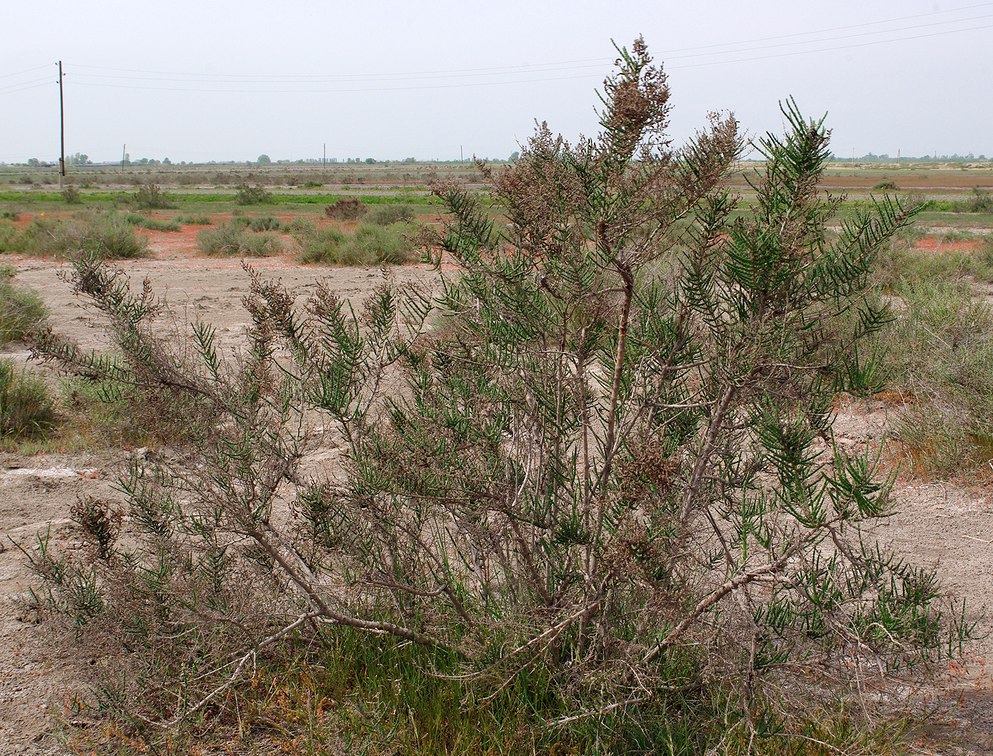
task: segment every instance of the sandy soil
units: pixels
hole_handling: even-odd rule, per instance
[[[22,456],[0,453],[0,753],[60,753],[50,713],[65,711],[69,689],[86,680],[88,667],[102,663],[55,647],[23,600],[38,583],[20,546],[30,551],[40,533],[47,533],[62,548],[79,548],[79,534],[68,518],[68,509],[81,493],[116,498],[112,484],[122,455],[100,454]],[[936,565],[948,588],[968,601],[970,616],[978,618],[993,611],[993,491],[901,480],[895,491],[900,512],[877,528],[878,538],[918,564]],[[195,316],[214,323],[221,339],[235,339],[249,319],[239,303],[247,288],[247,277],[236,260],[218,260],[193,257],[188,234],[151,234],[155,257],[120,265],[137,281],[147,276],[173,309],[179,322],[190,322]],[[965,665],[957,665],[943,688],[930,691],[946,715],[934,736],[958,738],[959,746],[939,749],[949,753],[993,753],[993,664],[988,668],[984,660],[993,652],[993,640],[986,638],[971,644]],[[99,348],[105,345],[96,316],[73,297],[55,262],[7,259],[18,267],[17,281],[41,292],[50,309],[52,327],[88,347]],[[253,265],[280,279],[295,293],[303,295],[325,276],[341,294],[359,301],[380,279],[379,270],[304,268],[283,257],[254,260]],[[842,406],[835,426],[841,443],[853,447],[874,443],[887,432],[899,407],[879,400]],[[398,281],[424,280],[431,274],[424,268],[412,266],[396,271]],[[921,743],[926,753],[935,747]]]

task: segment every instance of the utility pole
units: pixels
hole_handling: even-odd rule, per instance
[[[62,190],[66,174],[65,165],[65,144],[64,113],[64,104],[63,81],[64,77],[62,63],[61,59],[58,63],[59,73],[59,81],[60,121],[60,166],[59,185]]]
[[[127,159],[126,142],[122,148],[122,152],[121,171],[123,175]]]
[[[326,169],[327,164],[326,147],[326,143],[324,143],[323,146],[322,169],[322,172],[325,177],[327,172]]]

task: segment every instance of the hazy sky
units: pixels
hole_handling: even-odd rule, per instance
[[[828,114],[835,154],[993,154],[993,2],[910,0],[834,0],[828,4],[791,0],[615,1],[555,0],[422,0],[349,2],[177,0],[163,2],[0,0],[0,162],[57,159],[59,146],[56,60],[65,63],[66,153],[83,152],[98,161],[119,160],[125,143],[132,159],[147,157],[177,161],[253,160],[263,152],[276,159],[319,158],[326,142],[328,157],[450,159],[472,155],[506,157],[528,138],[537,118],[570,138],[596,132],[595,93],[615,58],[611,38],[625,45],[640,33],[668,72],[673,93],[672,134],[678,141],[703,124],[708,110],[733,110],[751,135],[781,128],[777,102],[792,94],[807,115]]]

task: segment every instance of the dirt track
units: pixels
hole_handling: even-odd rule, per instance
[[[49,712],[64,709],[68,687],[86,679],[87,669],[101,660],[76,658],[69,652],[58,652],[22,602],[26,590],[38,584],[17,544],[30,550],[40,532],[50,531],[52,539],[64,549],[78,546],[79,535],[68,519],[69,507],[81,493],[114,497],[113,482],[122,454],[45,455],[36,458],[0,453],[0,691],[0,753],[57,753]],[[877,536],[916,563],[937,566],[949,589],[968,600],[971,615],[993,614],[993,496],[989,490],[967,490],[957,486],[903,481],[896,490],[900,513],[882,524]],[[247,288],[247,277],[237,261],[195,258],[181,248],[155,244],[156,258],[122,264],[135,281],[147,276],[183,323],[198,317],[215,324],[220,339],[234,339],[249,319],[239,303]],[[993,650],[993,640],[988,638],[972,644],[965,667],[958,668],[940,697],[948,711],[942,735],[961,735],[964,752],[993,753],[993,670],[984,663]],[[105,346],[95,315],[76,300],[60,277],[58,263],[19,259],[17,281],[41,292],[50,309],[52,327],[89,348]],[[252,263],[285,283],[294,293],[303,294],[325,276],[343,296],[359,301],[381,278],[378,269],[304,268],[285,258],[268,258]],[[843,406],[835,423],[840,443],[853,447],[875,442],[885,433],[899,409],[883,402]],[[430,272],[418,266],[397,270],[398,281],[424,279]]]

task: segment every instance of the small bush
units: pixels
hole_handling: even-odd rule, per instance
[[[82,254],[102,259],[130,259],[147,255],[148,239],[135,233],[134,227],[122,215],[111,213],[57,219],[42,217],[34,218],[22,235],[19,246],[24,253],[41,256],[69,257]]]
[[[342,231],[331,227],[318,229],[312,223],[305,227],[294,229],[294,235],[301,247],[301,252],[299,256],[300,261],[306,263],[329,263],[337,254],[346,237]]]
[[[34,438],[45,435],[55,426],[56,420],[55,405],[44,382],[23,372],[18,373],[11,359],[0,360],[0,438],[15,440]]]
[[[367,221],[369,223],[381,226],[385,226],[397,223],[405,223],[412,222],[415,218],[415,214],[414,210],[410,205],[404,204],[388,204],[384,205],[378,205],[372,209],[368,216]]]
[[[232,222],[210,229],[206,229],[198,234],[198,246],[202,253],[211,256],[236,256],[261,257],[279,254],[282,250],[282,246],[278,238],[270,234],[248,232],[240,223]]]
[[[63,201],[69,204],[82,204],[82,195],[78,188],[73,185],[68,185],[63,189],[62,194]]]
[[[274,198],[272,194],[262,186],[258,185],[250,185],[243,183],[238,186],[235,198],[235,202],[240,205],[270,204],[274,202]]]
[[[161,190],[159,186],[154,183],[149,182],[141,185],[131,197],[131,202],[134,207],[141,209],[163,209],[172,207],[167,194]]]
[[[177,221],[167,220],[161,220],[140,215],[139,214],[129,213],[124,216],[125,221],[134,226],[159,231],[172,232],[176,232],[180,230],[180,225]]]
[[[340,199],[331,205],[327,206],[324,211],[327,217],[334,220],[345,221],[352,221],[359,220],[368,210],[367,206],[357,198],[350,198],[348,199]]]
[[[362,225],[352,234],[346,234],[330,227],[298,236],[301,247],[300,260],[305,263],[316,263],[336,265],[365,266],[388,264],[401,264],[413,259],[416,246],[404,233],[404,228],[395,225],[386,227]]]
[[[180,216],[176,219],[178,223],[186,225],[202,225],[206,226],[213,225],[213,220],[209,215],[203,214],[198,214],[194,215],[188,215]]]
[[[897,185],[893,181],[887,180],[886,181],[882,181],[874,185],[873,189],[881,191],[893,191],[898,189]]]
[[[259,216],[248,219],[248,228],[255,232],[280,230],[282,226],[281,222],[276,218],[272,216]]]
[[[2,266],[0,270],[0,346],[12,341],[21,340],[27,333],[36,328],[44,321],[46,314],[44,305],[38,294],[27,288],[16,286],[10,281],[15,272],[8,266]]]
[[[0,220],[6,220],[15,221],[19,220],[19,216],[18,212],[12,210],[8,210],[0,210]]]
[[[288,224],[287,229],[290,233],[298,237],[312,233],[316,231],[316,224],[311,220],[301,217],[295,218]]]
[[[20,252],[23,246],[22,236],[10,221],[4,220],[0,220],[0,253]]]
[[[967,204],[967,208],[969,212],[978,213],[993,213],[993,193],[987,190],[983,190],[975,186],[972,191],[972,197]]]

